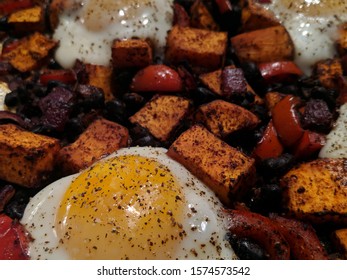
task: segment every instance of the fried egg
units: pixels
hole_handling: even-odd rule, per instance
[[[116,39],[124,39],[136,37],[150,40],[154,47],[156,56],[162,56],[165,48],[167,32],[171,28],[173,19],[173,0],[116,0],[67,0],[68,4],[65,3],[67,8],[59,15],[59,23],[53,34],[53,38],[59,42],[59,46],[56,51],[55,58],[63,67],[67,68],[72,67],[76,59],[89,63],[99,65],[109,65],[111,58],[111,50],[112,42]]]
[[[295,62],[308,76],[311,72],[311,68],[313,64],[320,60],[336,56],[335,41],[337,37],[337,29],[339,24],[347,21],[347,1],[341,0],[272,0],[270,4],[264,5],[267,9],[271,10],[288,31],[294,43],[296,51],[295,56]]]
[[[210,259],[232,259],[236,257],[226,237],[227,233],[226,218],[223,211],[223,206],[214,193],[210,190],[181,165],[167,156],[165,148],[133,147],[120,150],[80,173],[63,178],[46,187],[30,200],[21,222],[33,238],[29,248],[30,259]]]
[[[327,135],[327,139],[326,143],[319,153],[319,157],[324,158],[347,158],[347,103],[340,107],[339,116],[331,132]]]

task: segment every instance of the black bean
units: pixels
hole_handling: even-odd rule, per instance
[[[103,107],[104,103],[104,94],[102,90],[102,89],[89,85],[79,85],[76,90],[80,98],[79,107],[83,108],[85,112],[86,111],[90,111],[92,109],[98,109]]]
[[[259,95],[263,96],[267,91],[264,79],[263,78],[259,69],[255,63],[251,62],[245,62],[240,65],[249,84]]]
[[[218,96],[208,89],[203,87],[197,87],[197,88],[195,91],[191,92],[191,97],[193,100],[194,104],[199,105],[210,102],[216,99],[217,97]]]
[[[4,31],[7,32],[9,30],[8,17],[6,16],[4,16],[0,18],[0,31]]]
[[[272,212],[278,212],[281,210],[282,200],[282,188],[277,184],[273,183],[271,184],[265,184],[259,187],[252,189],[248,205],[252,211],[265,214]]]
[[[122,99],[125,104],[128,111],[128,114],[131,115],[135,113],[137,111],[144,105],[145,101],[144,97],[136,93],[125,93],[122,98]]]
[[[83,124],[79,118],[72,118],[68,120],[65,126],[65,128],[66,136],[69,142],[73,142],[84,130],[84,128]]]
[[[148,135],[145,136],[141,138],[134,140],[132,144],[134,146],[143,146],[160,147],[163,145],[152,136],[148,134]]]
[[[126,111],[126,107],[125,103],[118,99],[114,99],[105,103],[104,116],[108,119],[112,121],[118,122],[118,123],[122,124],[126,121],[127,117]]]
[[[260,162],[259,167],[259,169],[265,177],[271,177],[280,176],[284,174],[286,172],[294,165],[295,161],[294,156],[288,153],[285,153],[280,156],[276,158],[269,158],[264,160]]]
[[[16,90],[13,91],[6,94],[5,99],[4,101],[6,106],[11,107],[16,106],[18,104],[19,100],[18,95],[18,91]]]
[[[242,260],[264,260],[268,259],[267,255],[264,249],[256,243],[251,240],[247,238],[238,238],[237,236],[233,235],[230,234],[227,238],[228,238],[237,256]]]

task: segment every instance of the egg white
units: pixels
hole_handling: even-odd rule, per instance
[[[193,214],[184,216],[183,227],[187,234],[182,243],[178,244],[180,247],[175,258],[180,259],[233,259],[237,258],[229,243],[225,238],[227,232],[226,227],[226,218],[223,214],[223,206],[214,193],[210,190],[181,165],[167,156],[165,148],[135,147],[121,149],[104,159],[112,158],[124,155],[137,155],[154,159],[167,167],[180,183],[183,188],[187,203],[185,212]],[[29,254],[31,259],[67,259],[71,258],[61,245],[55,229],[55,219],[59,205],[63,197],[65,192],[71,183],[79,174],[75,174],[61,179],[49,185],[32,198],[26,208],[21,222],[35,240],[29,244]],[[215,240],[215,244],[211,244],[211,240]],[[190,210],[194,208],[194,212]],[[216,249],[220,246],[220,250]]]
[[[163,56],[166,40],[167,32],[171,28],[173,19],[173,0],[144,0],[140,1],[134,0],[119,0],[115,1],[105,0],[70,0],[72,8],[60,14],[60,19],[59,24],[54,32],[53,38],[60,42],[55,54],[55,59],[65,68],[72,67],[76,59],[82,60],[84,62],[99,65],[109,65],[111,60],[111,50],[112,42],[116,39],[128,39],[133,37],[137,37],[150,40],[153,44],[156,56]]]
[[[5,104],[5,97],[7,93],[11,92],[6,83],[2,82],[0,82],[0,111],[12,111],[14,110],[10,110]]]
[[[327,139],[326,143],[319,153],[319,158],[347,158],[347,104],[345,104],[340,107],[339,116],[331,132],[327,135]]]
[[[335,0],[272,0],[270,4],[263,5],[268,9],[273,12],[278,19],[287,29],[292,39],[295,46],[295,62],[308,76],[311,72],[311,68],[316,62],[320,60],[334,57],[336,55],[335,42],[337,35],[337,29],[339,24],[347,21],[347,1]]]

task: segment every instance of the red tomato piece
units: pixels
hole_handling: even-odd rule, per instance
[[[77,79],[75,73],[71,70],[58,69],[56,70],[50,70],[43,72],[40,76],[40,83],[44,85],[46,85],[51,81],[58,81],[67,84],[73,84],[75,83]]]
[[[17,222],[12,220],[12,219],[4,214],[0,214],[0,260],[23,260],[29,258],[28,253],[28,245],[29,239],[22,225]]]
[[[281,155],[283,151],[283,147],[278,137],[277,132],[273,125],[272,121],[270,121],[264,132],[263,136],[259,143],[257,145],[254,151],[254,155],[261,160],[263,160],[269,158],[273,158],[277,157]]]
[[[259,63],[258,67],[262,75],[265,80],[266,81],[271,83],[276,82],[288,81],[290,78],[300,76],[304,74],[301,70],[294,62],[290,61],[278,61],[280,62]]]
[[[286,239],[290,245],[291,253],[292,258],[299,260],[324,260],[328,259],[327,253],[321,243],[317,236],[315,231],[312,226],[300,221],[292,219],[284,218],[277,215],[271,215],[270,217],[273,221],[277,223],[279,229],[282,234]]]
[[[222,14],[232,11],[232,6],[229,0],[216,0],[217,5],[221,14]]]
[[[303,128],[302,128],[297,114],[296,109],[299,103],[299,99],[291,95],[288,95],[285,97],[276,104],[272,110],[272,116],[273,124],[280,138],[281,143],[285,146],[290,147],[294,145],[302,136],[304,132]]]
[[[266,250],[269,255],[270,259],[280,259],[282,260],[290,258],[290,250],[289,245],[282,234],[279,230],[277,225],[268,218],[259,214],[247,211],[241,210],[225,210],[228,215],[228,230],[233,234],[241,238],[250,238],[256,242]]]
[[[31,0],[5,0],[0,2],[0,14],[3,15],[7,15],[14,12],[19,10],[28,8],[33,6],[34,4],[35,3]]]
[[[322,134],[307,130],[305,130],[303,134],[298,143],[294,146],[293,153],[295,157],[300,158],[307,158],[319,151],[325,144],[326,142],[326,138],[324,134]]]
[[[164,92],[177,92],[182,90],[182,80],[178,73],[173,69],[165,65],[151,65],[139,71],[134,77],[130,86],[132,91],[139,92],[145,92],[152,91],[159,92],[157,91]]]

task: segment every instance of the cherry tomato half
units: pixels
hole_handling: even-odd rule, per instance
[[[139,92],[157,91],[164,92],[177,92],[182,90],[182,80],[178,73],[173,69],[165,65],[151,65],[141,70],[135,75],[133,79],[130,87],[132,91]]]

